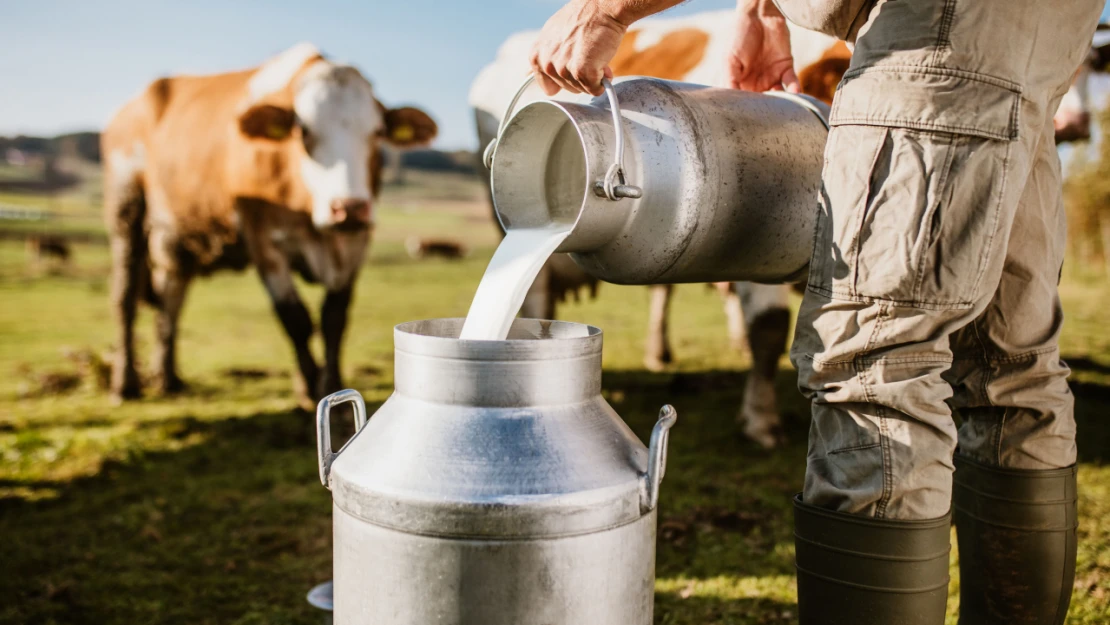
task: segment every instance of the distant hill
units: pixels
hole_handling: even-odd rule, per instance
[[[41,137],[20,135],[13,137],[0,137],[0,160],[10,160],[15,157],[14,152],[29,160],[39,160],[49,158],[75,158],[99,164],[101,158],[99,144],[99,132],[88,131],[66,134],[53,137]]]
[[[462,150],[448,152],[430,149],[413,150],[402,153],[402,164],[405,168],[429,171],[452,172],[470,174],[476,173],[477,157],[474,152]]]
[[[6,137],[0,136],[0,162],[6,159],[21,158],[34,163],[49,159],[66,159],[75,157],[88,162],[99,163],[101,159],[99,144],[99,133],[90,131],[66,134],[52,137],[24,136]],[[476,156],[473,152],[462,150],[448,152],[431,149],[423,149],[403,152],[402,163],[405,168],[430,171],[466,173],[470,174],[475,173],[477,163]]]

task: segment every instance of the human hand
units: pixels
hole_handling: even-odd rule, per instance
[[[738,0],[736,36],[728,58],[727,83],[732,88],[760,92],[772,90],[785,90],[794,93],[800,92],[799,81],[794,69],[794,60],[791,52],[789,32],[785,18],[771,0]]]
[[[563,89],[571,93],[588,93],[599,96],[603,93],[602,78],[612,78],[613,74],[608,64],[615,55],[628,26],[609,13],[593,0],[572,0],[552,16],[545,24],[531,52],[530,61],[541,89],[550,97]]]

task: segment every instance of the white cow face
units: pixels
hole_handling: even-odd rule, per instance
[[[429,143],[436,135],[436,125],[425,113],[413,108],[387,109],[376,100],[371,84],[353,67],[316,60],[292,84],[292,106],[266,103],[253,105],[239,119],[239,130],[249,138],[289,142],[296,159],[292,174],[299,175],[311,199],[310,213],[313,224],[320,229],[365,229],[373,224],[372,204],[381,163],[376,156],[383,140],[401,148]]]
[[[371,200],[371,156],[385,127],[384,112],[377,105],[370,83],[353,68],[322,62],[311,67],[300,81],[294,97],[294,111],[304,149],[299,171],[312,198],[312,221],[319,228],[341,227],[360,228],[372,225]]]

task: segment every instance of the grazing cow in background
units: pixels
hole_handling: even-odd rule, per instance
[[[442,238],[422,238],[414,235],[407,238],[405,242],[405,247],[410,258],[419,260],[434,257],[438,257],[450,260],[456,260],[464,258],[468,252],[467,248],[461,242]]]
[[[29,236],[26,240],[26,246],[28,257],[32,264],[38,265],[50,259],[55,260],[61,267],[69,264],[71,253],[70,244],[64,236],[46,234]]]
[[[133,354],[133,326],[138,300],[143,297],[157,308],[155,369],[162,392],[171,393],[184,388],[176,369],[175,346],[178,318],[190,280],[224,268],[256,267],[282,324],[293,345],[299,369],[296,384],[301,405],[341,387],[339,356],[354,282],[367,250],[380,174],[382,141],[403,147],[427,144],[438,130],[429,116],[414,108],[388,109],[377,100],[371,85],[355,68],[327,60],[313,45],[300,43],[256,68],[217,75],[172,77],[156,80],[117,113],[103,133],[105,217],[110,239],[112,260],[111,295],[119,336],[110,389],[117,398],[134,398],[141,392]],[[320,319],[326,354],[322,372],[308,347],[314,324],[294,285],[293,274],[324,285],[327,292]]]
[[[746,334],[753,361],[739,415],[747,436],[767,448],[773,447],[781,441],[781,428],[773,382],[790,330],[789,296],[790,286],[740,283],[721,287],[731,343],[739,345]],[[687,17],[650,19],[636,24],[626,35],[611,65],[616,76],[641,75],[711,85],[725,84],[727,56],[735,33],[735,14],[728,10],[702,13]],[[476,115],[480,151],[495,137],[500,120],[524,77],[529,73],[528,56],[537,32],[533,31],[511,35],[499,49],[496,60],[484,68],[472,84],[469,98]],[[847,45],[828,36],[789,25],[798,78],[803,92],[830,104],[842,77],[849,68],[851,53]],[[554,319],[555,303],[582,286],[596,290],[597,282],[562,255],[553,255],[528,294],[521,315]],[[645,366],[651,370],[661,370],[673,359],[668,334],[668,314],[673,285],[651,286],[648,336],[645,347]],[[1085,69],[1069,93],[1081,113],[1087,111]],[[522,98],[520,106],[545,96],[534,85]],[[561,95],[557,98],[586,99],[590,96]]]

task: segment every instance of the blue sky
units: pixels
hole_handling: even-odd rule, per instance
[[[26,133],[47,134],[100,127],[120,104],[157,76],[181,72],[211,72],[250,66],[298,41],[311,40],[332,57],[357,64],[374,84],[381,99],[388,104],[415,103],[432,113],[442,127],[438,148],[474,147],[476,142],[466,99],[469,83],[480,68],[492,59],[500,43],[512,32],[539,27],[563,0],[269,0],[101,0],[96,2],[64,0],[5,1],[0,24],[0,134]],[[695,0],[671,10],[676,15],[733,6],[735,0]]]
[[[267,0],[103,0],[97,1],[39,0],[4,2],[0,22],[0,134],[28,133],[47,134],[101,127],[117,107],[157,76],[181,72],[203,73],[251,66],[299,41],[312,41],[331,57],[356,64],[374,84],[380,100],[391,105],[413,103],[432,113],[442,128],[438,148],[475,147],[472,117],[465,100],[470,82],[482,66],[492,60],[499,44],[512,32],[538,27],[563,3],[559,0]],[[672,10],[675,15],[732,6],[736,0],[698,0]]]

